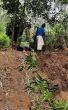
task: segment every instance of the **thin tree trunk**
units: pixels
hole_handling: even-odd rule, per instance
[[[19,30],[18,37],[20,36],[22,24],[21,22],[23,21],[21,21],[19,26]]]
[[[13,22],[12,33],[12,48],[13,46],[14,39],[15,29],[16,19],[16,15],[14,15],[13,18]]]
[[[23,11],[22,11],[21,15],[21,19],[20,24],[18,37],[20,36],[22,24],[23,21],[25,16],[25,8],[26,4],[24,3]]]

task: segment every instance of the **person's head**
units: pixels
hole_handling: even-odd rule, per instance
[[[42,24],[42,28],[45,28],[45,24],[46,23]]]
[[[31,24],[29,24],[26,26],[30,29],[31,28]]]

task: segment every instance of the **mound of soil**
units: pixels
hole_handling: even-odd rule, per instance
[[[15,50],[9,49],[8,50],[2,51],[0,51],[0,110],[29,110],[32,98],[32,96],[28,96],[24,89],[25,85],[24,79],[26,74],[27,73],[30,78],[36,75],[37,75],[37,73],[41,74],[42,76],[46,76],[46,74],[48,78],[54,81],[59,84],[60,89],[60,93],[58,95],[54,95],[59,98],[60,98],[60,97],[68,101],[68,52],[66,51],[58,52],[60,51],[56,52],[49,52],[45,51],[47,52],[37,54],[38,64],[38,68],[32,71],[28,70],[26,70],[26,67],[23,71],[19,71],[18,67],[22,64],[23,62],[24,68],[26,64],[25,63],[25,59],[29,52],[19,52]]]
[[[56,52],[46,52],[42,54],[43,53],[38,54],[39,58],[38,56],[38,62],[40,71],[44,74],[45,72],[48,77],[50,79],[55,82],[55,83],[59,85],[60,92],[59,96],[67,100],[68,102],[68,51],[58,51]]]

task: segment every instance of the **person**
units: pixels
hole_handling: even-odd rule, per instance
[[[26,28],[24,29],[22,37],[22,41],[25,41],[29,42],[30,40],[30,34],[31,24],[28,24]]]
[[[26,28],[25,28],[21,37],[19,46],[19,50],[28,50],[30,48],[31,36],[32,35],[31,32],[31,24],[28,24]]]
[[[41,51],[44,45],[44,38],[43,37],[45,33],[45,28],[44,30],[45,26],[45,23],[41,25],[43,26],[39,27],[41,28],[37,28],[36,37],[37,35],[37,51]]]

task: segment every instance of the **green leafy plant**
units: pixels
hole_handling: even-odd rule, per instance
[[[5,34],[1,32],[0,33],[0,48],[8,47],[10,43],[10,41],[9,37]]]
[[[53,84],[54,83],[50,81],[43,78],[39,75],[38,74],[35,78],[34,76],[32,80],[29,79],[27,85],[26,86],[27,92],[33,92],[38,94],[40,95],[36,97],[33,102],[31,108],[31,110],[68,110],[68,104],[63,100],[56,101],[54,97],[53,96],[52,91],[56,90],[57,88],[56,89],[57,85]],[[44,103],[47,103],[47,107],[46,105],[45,108],[43,107]]]
[[[50,93],[48,89],[42,93],[41,98],[39,98],[38,103],[40,105],[42,105],[43,102],[46,101],[50,104],[52,103],[50,102],[54,99],[53,98],[51,91]]]
[[[54,25],[50,27],[50,30],[47,30],[47,35],[48,37],[46,39],[46,46],[52,48],[59,46],[59,45],[61,42],[59,38],[61,35],[61,39],[63,36],[67,36],[67,37],[64,38],[64,41],[66,38],[66,42],[65,42],[67,45],[67,40],[68,34],[67,31],[68,33],[67,27],[65,30],[63,23],[62,25],[62,21],[61,23],[54,23]],[[58,41],[59,39],[59,43]],[[63,45],[62,43],[61,45]]]
[[[34,57],[31,53],[27,56],[26,60],[28,65],[29,65],[28,69],[32,69],[37,67],[37,61],[35,57],[35,55]]]
[[[33,77],[33,78],[30,82],[30,88],[34,91],[39,91],[41,94],[45,92],[43,91],[49,90],[50,92],[55,91],[58,89],[59,89],[57,84],[56,86],[52,81],[48,81],[48,80],[43,78],[39,75],[35,76],[37,77]]]
[[[58,100],[60,101],[55,101],[54,104],[54,109],[57,110],[68,110],[68,103],[63,100]]]

